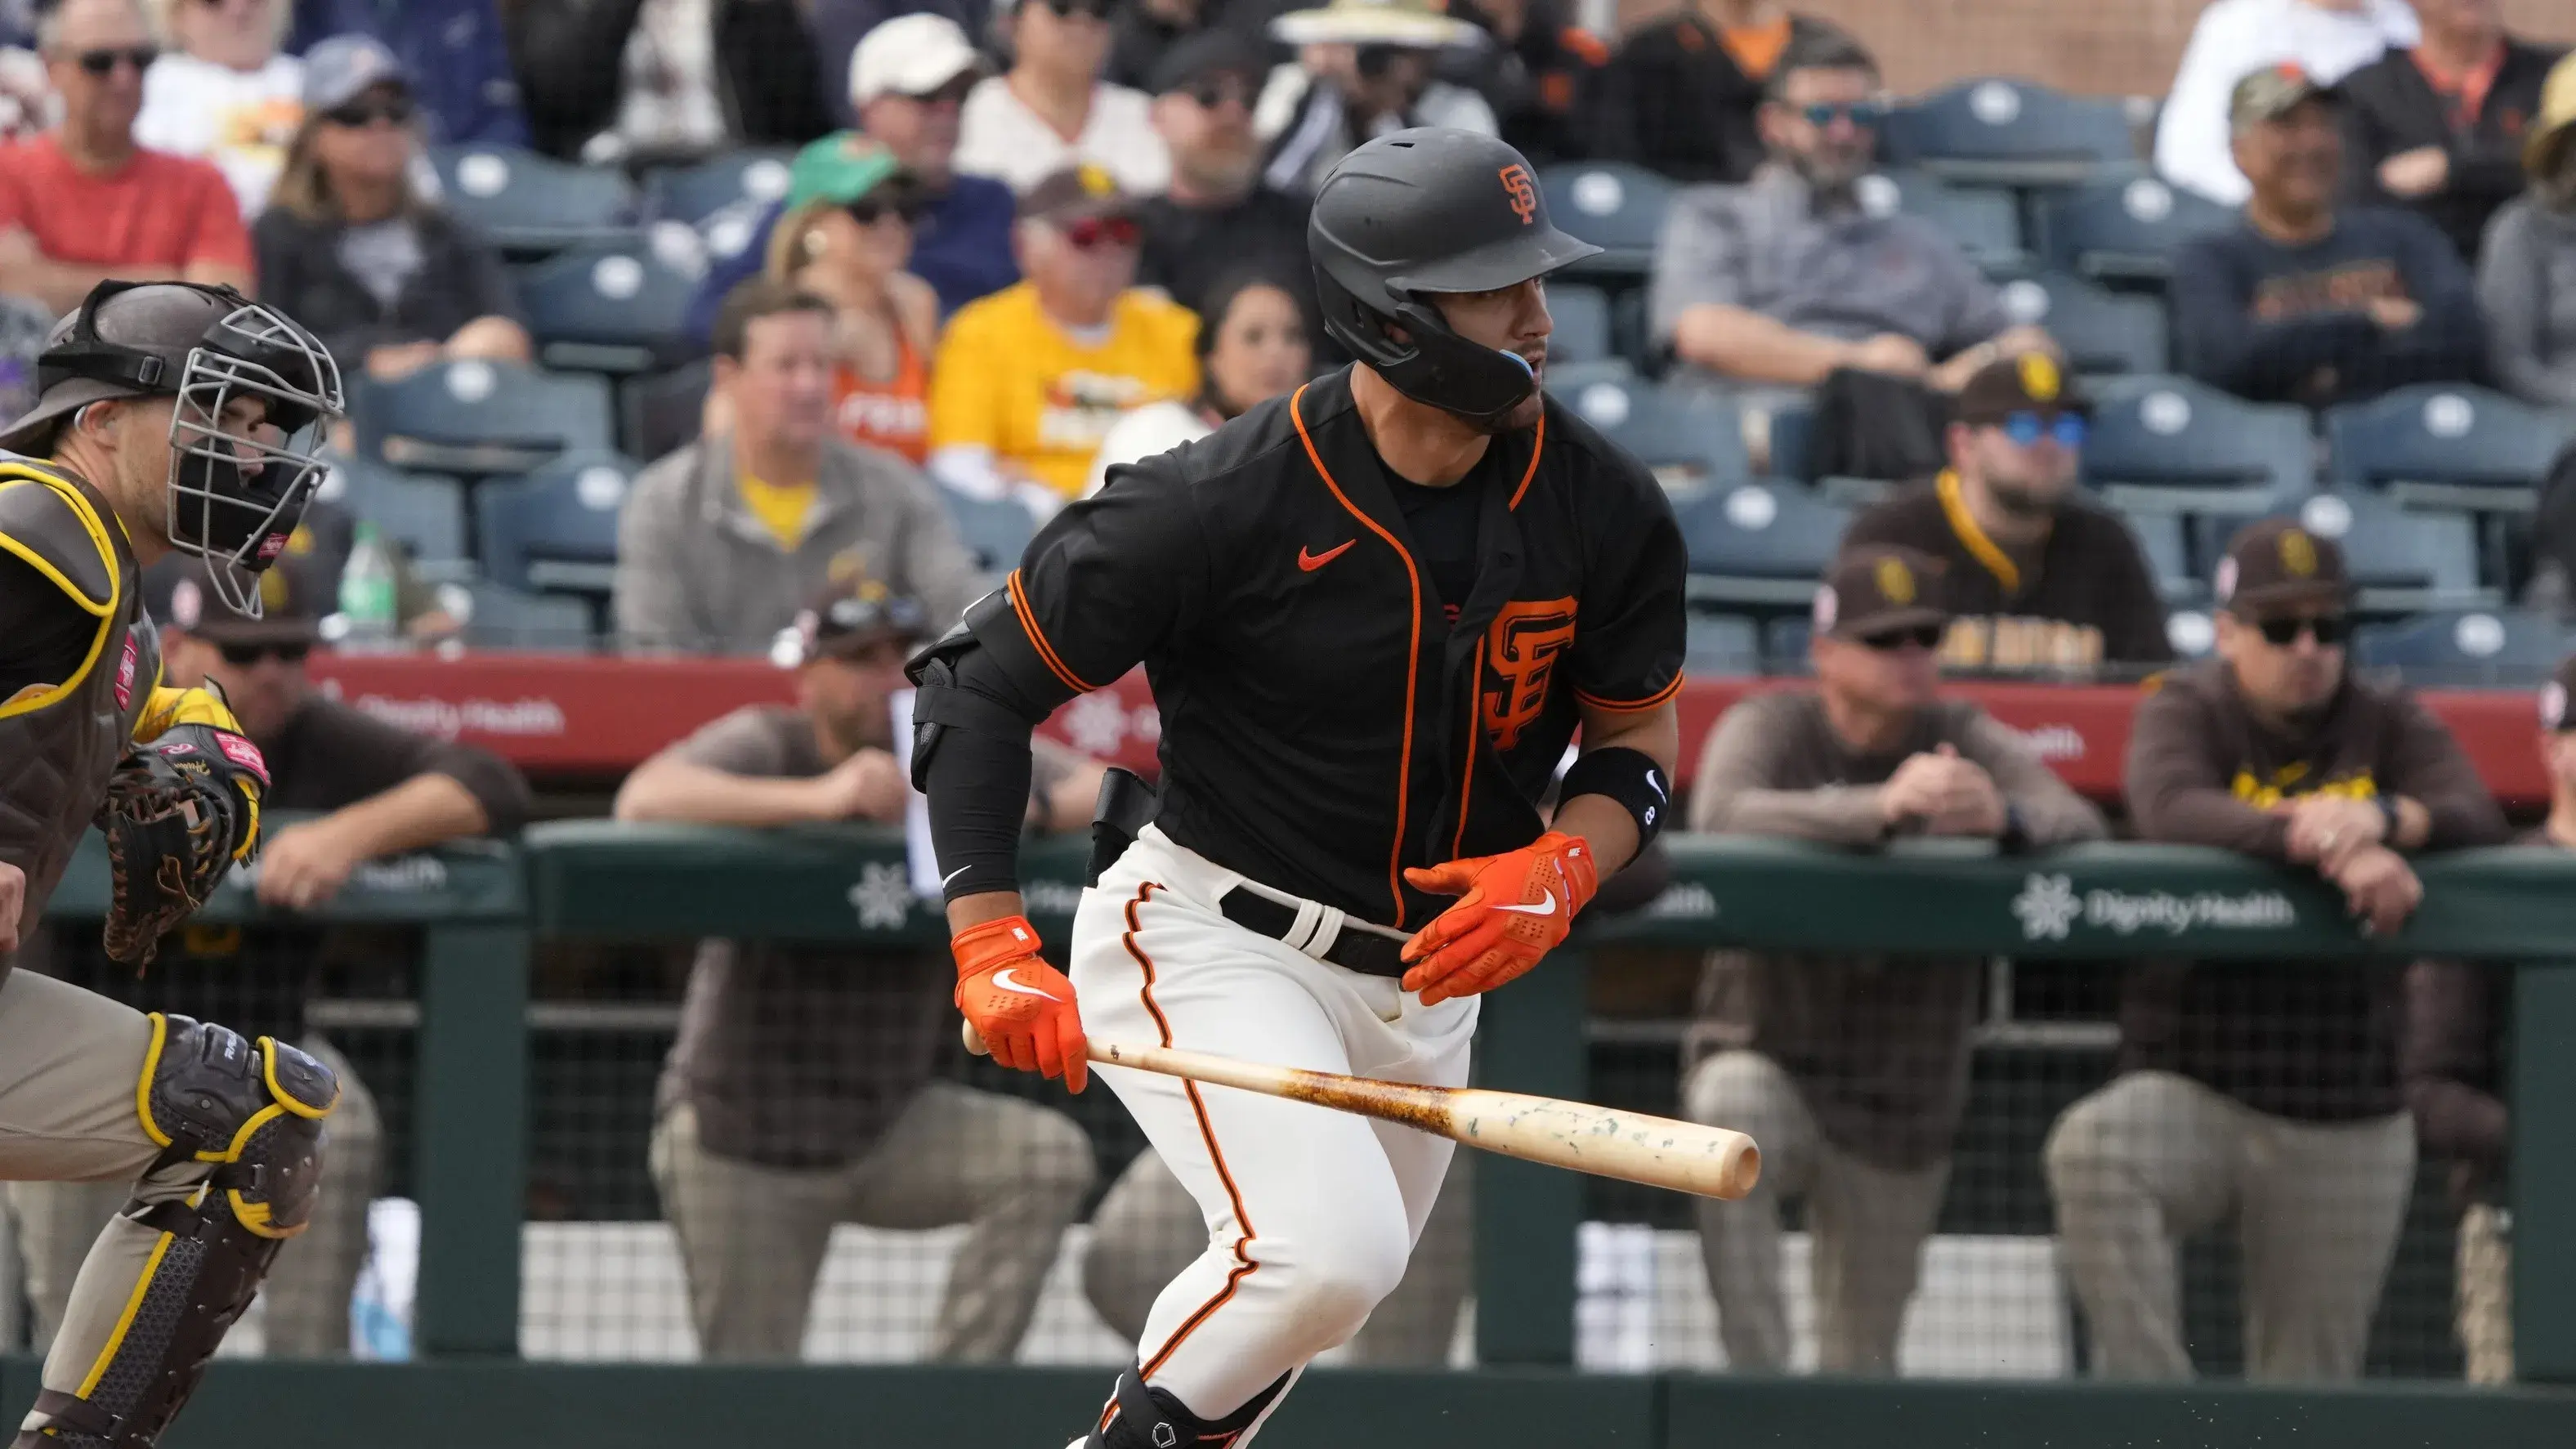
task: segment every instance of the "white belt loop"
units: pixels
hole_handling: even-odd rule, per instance
[[[1320,960],[1332,949],[1347,918],[1345,913],[1338,908],[1318,905],[1319,922],[1308,943],[1298,949]]]
[[[1292,949],[1311,954],[1319,954],[1324,947],[1308,943],[1327,908],[1312,900],[1299,900],[1292,924],[1280,940]]]

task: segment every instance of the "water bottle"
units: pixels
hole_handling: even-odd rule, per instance
[[[396,602],[397,586],[393,557],[379,530],[370,522],[356,525],[354,546],[340,579],[338,603],[346,629],[336,642],[340,648],[355,652],[380,652],[394,647],[400,638]]]

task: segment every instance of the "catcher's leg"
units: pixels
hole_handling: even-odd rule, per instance
[[[125,1104],[155,1151],[128,1207],[106,1226],[85,1262],[43,1372],[41,1390],[14,1449],[117,1449],[152,1445],[190,1394],[224,1333],[247,1306],[282,1242],[304,1229],[318,1188],[322,1121],[335,1103],[339,1086],[328,1068],[299,1050],[264,1037],[253,1043],[222,1027],[153,1013],[137,1070],[126,1079]]]

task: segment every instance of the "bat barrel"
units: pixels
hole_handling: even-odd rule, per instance
[[[1727,1200],[1744,1198],[1758,1181],[1761,1168],[1759,1148],[1748,1134],[1717,1127],[1537,1096],[1470,1089],[1458,1092],[1456,1140],[1510,1156],[1592,1174]]]

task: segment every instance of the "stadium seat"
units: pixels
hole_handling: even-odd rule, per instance
[[[2305,411],[2292,406],[2251,404],[2188,379],[2157,376],[2125,379],[2096,386],[2094,422],[2083,460],[2087,479],[2113,505],[2128,511],[2257,514],[2283,507],[2313,491],[2316,448]]]
[[[562,650],[586,650],[593,638],[591,608],[579,599],[528,594],[487,579],[475,578],[440,584],[434,592],[440,608],[461,622],[463,640],[469,647]]]
[[[650,462],[666,456],[698,438],[706,398],[712,386],[712,360],[699,358],[666,372],[625,379],[619,389],[621,449],[629,456]]]
[[[1811,614],[1802,612],[1775,617],[1764,624],[1763,635],[1765,672],[1774,675],[1806,675],[1812,672],[1810,653],[1813,629]]]
[[[944,487],[939,490],[967,550],[975,554],[983,571],[997,576],[1015,567],[1037,530],[1037,522],[1025,506],[1013,499],[982,500]]]
[[[1638,165],[1620,162],[1568,163],[1543,169],[1539,178],[1552,221],[1562,230],[1606,249],[1605,254],[1580,263],[1569,272],[1642,277],[1649,269],[1675,183]]]
[[[1767,415],[1768,465],[1765,471],[1776,476],[1812,481],[1814,476],[1807,463],[1814,420],[1813,406],[1800,404],[1776,408]]]
[[[1967,80],[1895,110],[1880,132],[1880,153],[1893,163],[1919,166],[1946,180],[2015,187],[2065,186],[2094,179],[2110,169],[2134,168],[2138,162],[2137,146],[2125,108],[2120,102],[2077,98],[2023,80],[1993,78]]]
[[[1739,415],[1732,407],[1692,401],[1642,381],[1603,379],[1586,384],[1569,396],[1576,413],[1653,470],[1669,491],[1689,491],[1752,475],[1744,450]]]
[[[480,556],[485,576],[510,588],[533,593],[568,593],[604,599],[612,590],[620,513],[638,465],[615,453],[583,452],[567,455],[525,476],[495,482],[478,490],[473,503],[478,517]]]
[[[691,165],[655,170],[646,177],[644,211],[652,219],[675,221],[694,226],[725,207],[745,200],[764,206],[781,200],[788,190],[793,150],[753,148],[729,152]]]
[[[333,455],[331,477],[319,491],[334,498],[354,517],[374,524],[413,561],[424,575],[454,577],[470,570],[469,531],[465,489],[453,478],[410,473],[370,458]]]
[[[2434,686],[2527,685],[2543,677],[2559,663],[2568,642],[2566,631],[2548,614],[2517,611],[2452,610],[2427,614],[2401,623],[2364,626],[2355,633],[2353,657],[2362,667],[2402,669],[2410,682]]]
[[[393,382],[366,381],[353,389],[352,410],[361,454],[393,466],[445,473],[473,479],[527,471],[563,453],[578,449],[608,449],[612,444],[611,408],[607,380],[596,376],[554,373],[477,360],[439,362]]]
[[[1735,615],[1708,614],[1694,611],[1687,618],[1685,671],[1692,676],[1753,674],[1760,671],[1762,655],[1756,624],[1751,618]]]
[[[2081,278],[2063,272],[2047,271],[2006,281],[2001,289],[2002,302],[2014,322],[2044,327],[2063,347],[2075,371],[2082,374],[2157,374],[2167,369],[2167,325],[2163,308],[2151,298],[2113,293]]]
[[[1571,406],[1587,387],[1598,382],[1608,382],[1624,386],[1645,386],[1632,363],[1621,356],[1582,362],[1550,360],[1546,369],[1544,387],[1549,395]]]
[[[2010,191],[1953,185],[1917,168],[1894,168],[1862,179],[1857,189],[1861,206],[1875,215],[1901,212],[1928,220],[1956,241],[1974,262],[1989,272],[2006,271],[2026,264],[2027,256],[2017,199]]]
[[[2339,542],[2355,587],[2355,607],[2365,613],[2384,616],[2432,609],[2493,607],[2502,601],[2496,591],[2480,587],[2475,522],[2465,513],[2409,510],[2380,495],[2347,491],[2316,494],[2299,505],[2296,516],[2310,531]],[[2196,556],[2213,568],[2236,530],[2250,520],[2246,517],[2202,516],[2191,521],[2197,536]]]
[[[2207,596],[2206,586],[2190,567],[2191,552],[2183,517],[2173,513],[2139,512],[2125,515],[2124,521],[2137,541],[2155,581],[2158,592],[2169,605],[2194,602]]]
[[[607,240],[634,228],[636,196],[623,174],[614,168],[579,166],[508,146],[475,144],[434,147],[429,154],[441,186],[441,205],[505,252],[547,253],[583,243]]]
[[[2040,211],[2037,240],[2046,264],[2103,282],[2160,285],[2170,274],[2172,254],[2189,237],[2232,227],[2237,214],[2220,204],[2151,176],[2100,181],[2049,199]]]
[[[1599,288],[1573,283],[1550,286],[1546,297],[1554,328],[1549,344],[1548,361],[1551,370],[1562,363],[1598,362],[1616,356],[1613,340],[1612,308],[1608,295]]]
[[[684,342],[686,315],[701,272],[694,234],[684,228],[670,235],[688,239],[682,254],[643,238],[574,248],[532,268],[519,281],[520,300],[545,367],[628,375],[671,363]]]
[[[2576,431],[2576,417],[2536,408],[2482,388],[2451,384],[2421,384],[2397,390],[2377,399],[2331,409],[2325,416],[2329,478],[2340,486],[2382,489],[2398,501],[2494,512],[2529,512],[2554,457]]]
[[[1778,610],[1809,607],[1818,578],[1837,549],[1850,517],[1849,511],[1817,501],[1798,485],[1772,480],[1737,483],[1674,501],[1691,573],[1688,586],[1691,598],[1707,603]]]

